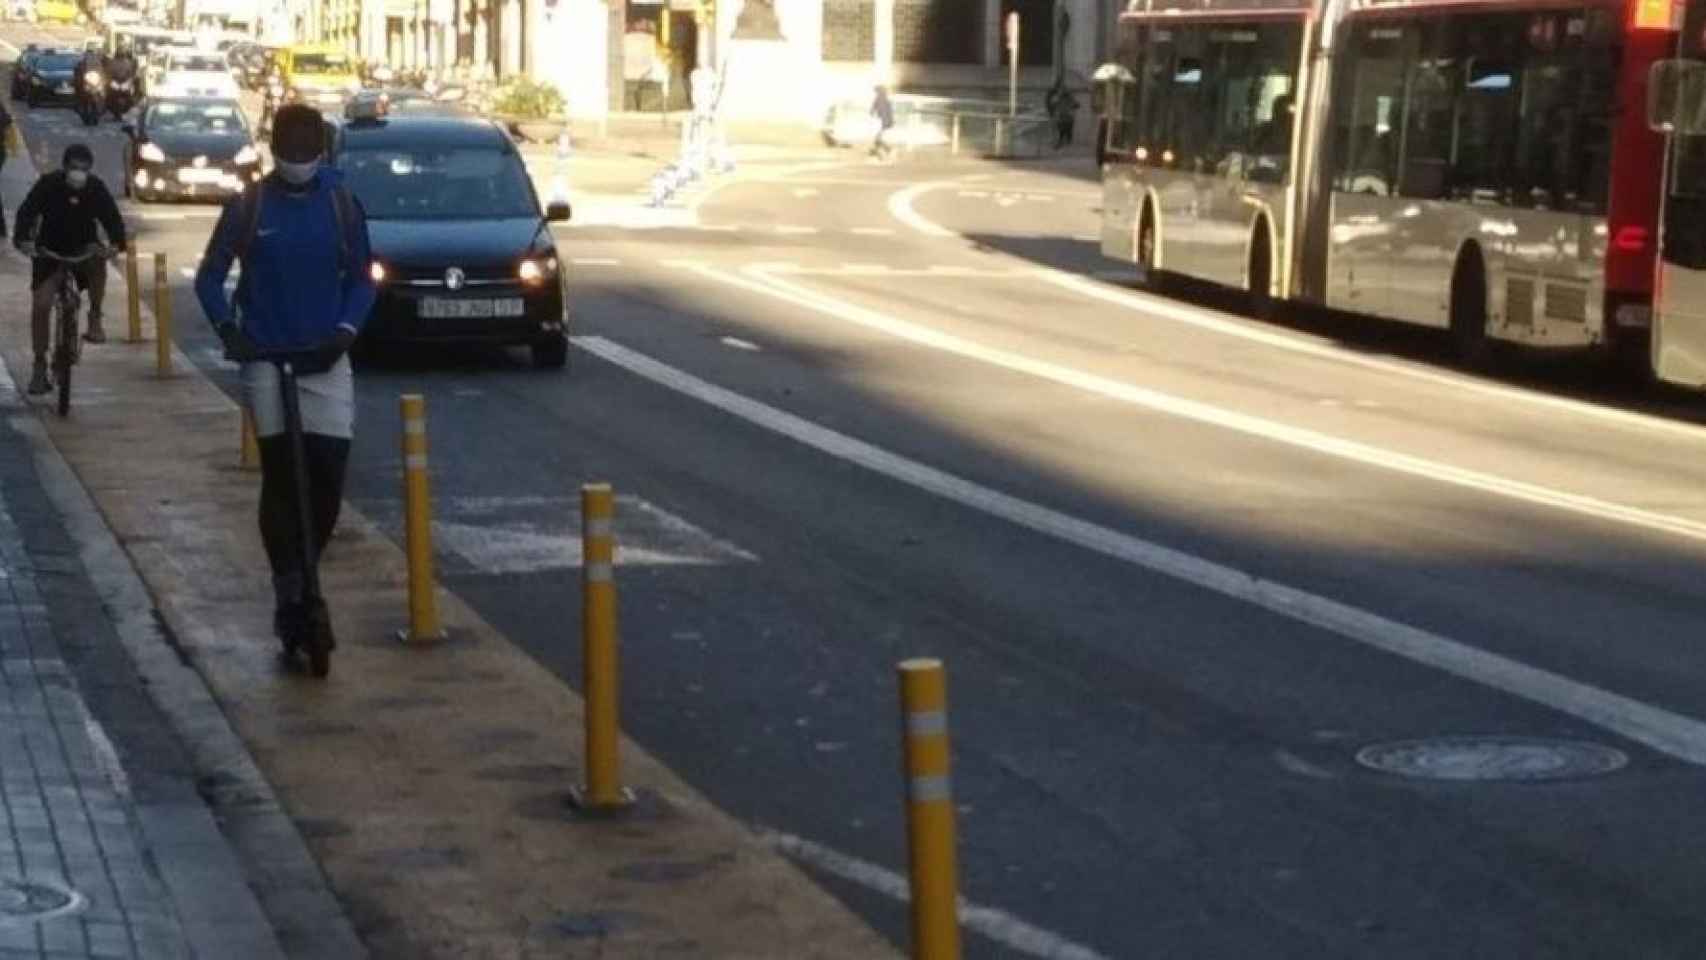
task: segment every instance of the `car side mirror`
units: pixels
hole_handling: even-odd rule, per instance
[[[568,222],[571,218],[572,212],[570,203],[559,200],[550,202],[546,209],[546,222]]]

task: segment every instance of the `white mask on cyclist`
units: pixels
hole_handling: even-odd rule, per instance
[[[299,186],[307,183],[314,177],[320,162],[316,159],[303,162],[291,162],[280,160],[276,161],[275,165],[281,177],[289,184]]]
[[[88,181],[89,174],[88,170],[76,168],[72,168],[66,171],[66,183],[74,190],[82,190]]]

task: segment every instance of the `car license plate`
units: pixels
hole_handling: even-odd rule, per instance
[[[186,184],[207,184],[220,182],[224,175],[221,171],[215,168],[205,169],[179,169],[178,174],[179,181]]]
[[[69,94],[73,92],[73,87],[69,84],[61,84],[56,87],[56,92],[60,94]]]
[[[428,297],[419,301],[418,313],[420,317],[430,319],[458,319],[519,317],[525,315],[525,304],[521,298],[491,299],[452,299]]]

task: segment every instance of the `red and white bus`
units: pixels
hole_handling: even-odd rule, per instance
[[[1449,330],[1466,353],[1479,354],[1494,340],[1547,348],[1611,348],[1648,354],[1666,137],[1649,126],[1646,83],[1654,63],[1674,56],[1682,10],[1670,0],[1135,0],[1120,21],[1119,68],[1106,100],[1110,130],[1104,177],[1103,251],[1159,278],[1173,273],[1247,291],[1258,304],[1284,299]]]

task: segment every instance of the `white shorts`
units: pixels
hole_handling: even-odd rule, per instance
[[[303,432],[347,439],[353,436],[354,406],[352,368],[346,355],[325,373],[297,377]],[[242,371],[245,401],[255,420],[257,435],[261,437],[277,436],[286,432],[277,368],[269,361],[244,364]]]

